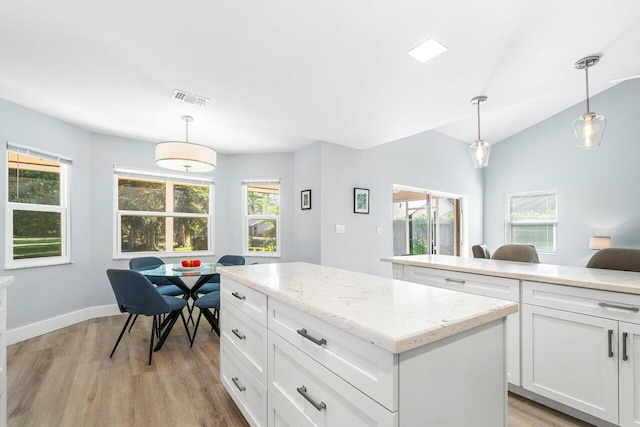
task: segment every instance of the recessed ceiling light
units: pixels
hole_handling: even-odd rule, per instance
[[[436,40],[431,38],[409,51],[408,54],[423,63],[447,51],[447,47],[446,47]]]

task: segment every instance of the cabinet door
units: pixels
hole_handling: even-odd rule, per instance
[[[622,427],[633,426],[640,426],[640,359],[640,325],[620,322],[619,347],[618,353],[620,366],[619,370],[620,378],[619,377],[620,385],[619,389],[620,399],[620,424]]]
[[[618,322],[612,320],[530,305],[523,303],[523,385],[526,389],[617,425],[618,418]]]

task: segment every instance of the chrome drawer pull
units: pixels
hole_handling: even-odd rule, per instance
[[[246,387],[239,384],[239,380],[238,377],[233,377],[232,380],[233,382],[240,391],[245,391],[246,389]]]
[[[311,341],[317,345],[322,346],[327,344],[327,342],[324,338],[320,339],[319,340],[309,335],[308,336],[307,330],[303,328],[304,329],[298,329],[297,332],[300,335]]]
[[[246,336],[242,334],[240,334],[238,329],[233,329],[232,331],[238,338],[242,340],[246,338]]]
[[[319,411],[325,410],[327,405],[323,402],[318,403],[313,400],[307,393],[307,390],[305,386],[302,386],[297,388],[298,393],[300,394],[309,402]]]
[[[238,299],[243,301],[246,299],[243,295],[242,297],[238,292],[233,292],[232,295]]]
[[[640,311],[640,307],[632,307],[619,305],[607,303],[605,302],[600,302],[597,304],[601,307],[605,307],[622,309],[627,310],[634,312],[636,312]]]
[[[458,279],[446,278],[445,277],[445,282],[450,283],[457,283],[463,285],[466,283],[465,280]]]

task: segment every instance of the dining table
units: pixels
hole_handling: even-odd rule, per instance
[[[217,268],[223,266],[223,264],[215,263],[203,263],[197,267],[185,267],[178,263],[173,263],[147,267],[136,270],[154,283],[154,278],[165,278],[182,290],[183,294],[182,299],[194,301],[198,299],[198,290],[217,274]],[[180,311],[171,313],[161,324],[162,335],[154,349],[155,352],[161,349],[166,339],[180,316]],[[203,314],[209,323],[216,329],[218,325],[218,319],[208,310],[203,310]],[[193,307],[188,305],[189,313],[189,320],[193,322],[191,314]],[[191,285],[192,280],[185,281],[186,278],[196,279]]]

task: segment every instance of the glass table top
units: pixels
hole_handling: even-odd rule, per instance
[[[199,267],[183,267],[179,262],[174,264],[165,264],[137,270],[137,271],[146,276],[180,277],[191,276],[191,277],[195,276],[210,275],[216,274],[217,267],[223,266],[223,264],[215,263],[204,263]]]

